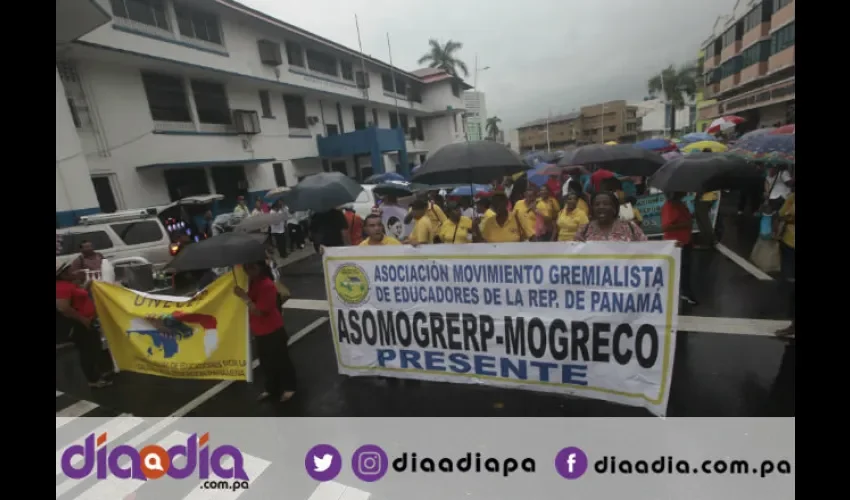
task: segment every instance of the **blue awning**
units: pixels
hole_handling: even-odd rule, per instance
[[[228,166],[253,165],[271,162],[275,161],[275,158],[264,158],[260,159],[249,159],[227,160],[188,162],[160,163],[138,166],[137,165],[136,170],[140,170],[154,168],[168,168],[172,169],[193,168]]]

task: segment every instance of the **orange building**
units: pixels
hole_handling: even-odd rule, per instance
[[[774,124],[778,122],[786,123],[794,120],[795,92],[795,0],[738,0],[733,13],[716,19],[712,35],[703,45],[704,54],[704,100],[717,100],[714,105],[702,107],[698,112],[698,121],[709,120],[726,115],[738,115],[747,119],[741,131]]]

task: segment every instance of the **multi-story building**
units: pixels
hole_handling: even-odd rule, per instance
[[[485,139],[487,135],[486,126],[487,115],[485,93],[478,91],[467,91],[463,93],[465,109],[465,116],[467,136],[470,141]]]
[[[627,143],[636,141],[640,129],[636,106],[627,104],[626,100],[616,100],[582,107],[580,111],[581,119],[581,133],[580,140],[587,143],[601,143],[612,141]]]
[[[519,151],[524,152],[534,150],[559,149],[571,144],[575,144],[581,133],[581,114],[576,112],[530,121],[517,128],[518,147]]]
[[[335,169],[357,179],[385,171],[405,172],[443,145],[464,140],[462,92],[470,86],[441,70],[404,71],[230,0],[57,0],[56,98],[57,128],[56,225],[70,225],[81,215],[109,210],[160,205],[186,196],[210,193],[222,194],[231,201],[238,195],[257,195],[276,186],[293,185],[306,175]]]
[[[714,24],[713,33],[703,45],[705,54],[704,64],[705,78],[704,99],[717,100],[715,104],[702,106],[699,110],[699,121],[701,126],[720,116],[736,114],[746,119],[744,130],[766,125],[793,120],[795,97],[795,0],[739,0],[732,14],[718,18]]]
[[[661,99],[648,99],[632,104],[637,110],[637,116],[640,120],[638,140],[650,138],[671,136],[671,128],[675,125],[675,135],[679,136],[692,130],[696,112],[695,106],[689,105],[674,111],[670,104]],[[671,120],[675,112],[675,123]]]

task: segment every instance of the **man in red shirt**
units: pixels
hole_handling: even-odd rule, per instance
[[[284,328],[284,323],[277,299],[278,293],[275,285],[266,272],[265,262],[245,264],[244,268],[249,277],[249,286],[247,291],[237,286],[233,293],[245,302],[249,310],[249,327],[256,340],[257,352],[266,390],[260,395],[259,400],[271,399],[285,403],[295,395],[296,383],[296,371],[288,352],[288,337]]]
[[[664,240],[676,240],[676,245],[681,247],[680,288],[680,299],[691,305],[696,305],[697,301],[693,297],[690,280],[691,268],[693,217],[687,206],[682,200],[684,193],[667,193],[661,212],[661,223]]]
[[[363,219],[349,206],[344,206],[344,213],[348,226],[350,241],[351,245],[357,246],[363,241]]]
[[[100,335],[95,326],[96,318],[96,312],[94,303],[86,290],[80,287],[74,282],[75,274],[66,262],[56,267],[56,310],[73,324],[72,340],[77,349],[82,370],[91,388],[101,388],[111,384],[106,378],[107,374],[111,374],[111,370],[105,367],[103,352]]]

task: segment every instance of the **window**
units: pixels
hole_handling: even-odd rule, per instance
[[[745,15],[743,22],[744,22],[744,29],[743,27],[745,33],[760,26],[762,23],[762,6],[758,5]]]
[[[400,95],[406,95],[407,91],[407,82],[404,80],[400,78],[396,78],[396,93]]]
[[[773,11],[776,12],[790,4],[793,0],[773,0]]]
[[[168,24],[164,0],[111,0],[113,16],[130,20],[167,31],[170,29]]]
[[[735,56],[721,65],[721,73],[720,78],[723,79],[730,77],[738,73],[741,69],[741,64],[742,58],[739,56]]]
[[[118,207],[112,187],[111,179],[112,175],[100,175],[92,177],[92,182],[98,204],[102,213],[112,213],[116,211]]]
[[[456,97],[460,97],[460,85],[455,81],[451,83],[452,89],[452,94]]]
[[[338,76],[337,63],[335,58],[327,54],[310,49],[306,49],[306,54],[309,70],[333,76]]]
[[[394,129],[399,127],[399,123],[398,114],[396,111],[390,111],[389,115],[390,119],[390,129]]]
[[[286,113],[287,121],[290,128],[306,129],[308,128],[305,103],[301,96],[293,95],[284,95],[283,97]]]
[[[424,133],[424,129],[423,122],[421,118],[417,117],[415,120],[416,137],[415,138],[420,141],[424,141],[425,140]]]
[[[382,74],[382,87],[385,92],[395,92],[394,84],[392,76],[388,74]]]
[[[142,79],[153,121],[182,122],[188,122],[192,121],[185,89],[181,78],[167,75],[143,72]]]
[[[152,221],[141,221],[128,223],[112,224],[110,227],[126,245],[136,245],[157,242],[163,239],[163,234],[161,229],[159,223]]]
[[[262,113],[263,118],[274,118],[271,108],[271,104],[269,91],[265,90],[259,90],[259,97],[261,105]]]
[[[400,114],[400,118],[399,116],[401,128],[403,131],[405,135],[407,135],[409,131],[409,125],[408,116],[405,114]]]
[[[210,194],[210,187],[207,180],[207,174],[203,168],[178,168],[176,169],[167,169],[163,171],[163,175],[169,195],[170,200],[174,202],[186,197]],[[214,167],[212,170],[214,176],[216,171],[223,167]],[[225,194],[222,190],[217,190],[221,194]]]
[[[772,54],[776,54],[794,45],[795,43],[795,23],[793,22],[776,31],[771,35]]]
[[[365,107],[361,106],[354,106],[352,107],[354,126],[355,130],[359,130],[367,128]]]
[[[294,42],[286,41],[285,44],[285,49],[287,56],[288,64],[292,66],[305,67],[304,58],[302,49],[300,45]]]
[[[101,230],[99,231],[94,231],[71,234],[65,233],[66,234],[58,233],[62,236],[61,243],[61,247],[59,255],[67,255],[79,253],[81,242],[88,241],[93,244],[95,250],[102,250],[112,248],[113,244],[107,232]]]
[[[276,186],[283,187],[287,186],[286,179],[283,166],[283,163],[272,163],[273,170]]]
[[[231,114],[224,85],[216,82],[207,82],[195,80],[190,81],[191,86],[197,110],[199,122],[206,124],[214,124],[229,125],[232,123]]]
[[[757,43],[747,49],[741,53],[741,68],[745,68],[758,63],[767,61],[770,55],[771,45],[770,41],[765,40]]]
[[[736,26],[733,26],[723,33],[722,38],[722,47],[724,48],[728,46],[733,44],[736,40]]]
[[[712,58],[716,55],[714,49],[714,42],[712,41],[713,42],[709,43],[705,50],[705,57],[708,58]]]
[[[373,108],[372,110],[373,126],[378,127],[379,125],[379,114],[377,109]]]
[[[354,80],[354,76],[353,63],[346,61],[340,61],[341,74],[342,78],[346,80],[352,81]]]
[[[201,40],[220,45],[222,44],[221,30],[218,18],[216,15],[192,8],[180,2],[175,2],[174,6],[180,35]]]
[[[616,126],[608,126],[607,129],[608,132],[616,132]]]
[[[339,134],[339,127],[335,124],[327,124],[325,125],[326,131],[326,135],[327,137],[334,136]]]

